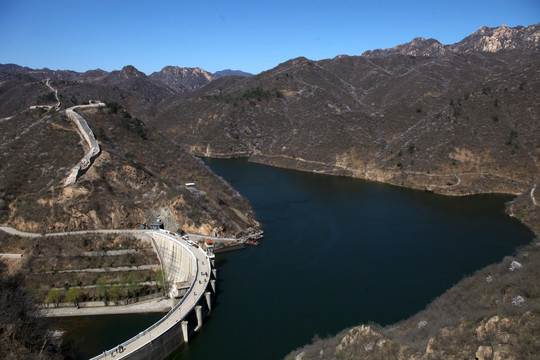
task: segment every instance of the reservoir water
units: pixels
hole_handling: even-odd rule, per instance
[[[530,242],[534,235],[527,228],[504,213],[504,203],[513,197],[504,195],[483,195],[463,197],[447,197],[349,178],[327,176],[270,167],[251,163],[241,159],[228,160],[206,159],[207,164],[241,193],[249,199],[266,233],[259,246],[217,255],[216,260],[218,271],[218,294],[213,312],[198,335],[174,354],[173,359],[280,359],[292,350],[309,342],[316,335],[323,337],[360,323],[375,322],[385,325],[401,320],[424,308],[428,303],[465,276],[512,253],[519,246]],[[94,355],[120,342],[98,343],[91,341],[87,344],[78,343],[85,353]],[[80,326],[97,327],[95,318],[85,318],[76,320],[80,331],[86,331]],[[66,326],[75,338],[78,333]],[[149,319],[141,317],[141,324]]]

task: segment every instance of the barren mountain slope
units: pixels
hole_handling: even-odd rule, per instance
[[[166,66],[161,71],[150,74],[149,78],[157,82],[163,83],[175,91],[182,93],[196,90],[210,82],[217,77],[199,68],[183,68],[176,66]]]
[[[495,54],[481,53],[460,54],[441,57],[419,57],[393,55],[381,58],[343,57],[315,62],[302,58],[291,60],[271,70],[235,83],[226,88],[209,92],[202,96],[181,99],[163,110],[151,123],[194,153],[211,156],[249,156],[252,160],[279,166],[353,176],[444,193],[459,194],[494,191],[519,193],[532,183],[538,172],[539,105],[537,99],[539,84],[539,55],[517,52]]]
[[[147,76],[131,65],[126,66],[120,70],[108,72],[100,69],[92,70],[81,73],[69,70],[32,69],[13,64],[0,64],[0,71],[13,75],[24,75],[37,81],[53,80],[57,82],[68,82],[72,84],[100,85],[124,92],[128,92],[139,98],[141,102],[156,104],[173,94],[197,90],[217,77],[199,68],[183,68],[175,66],[168,66],[159,71]]]
[[[27,109],[31,106],[36,105],[52,103],[55,99],[50,89],[46,86],[44,82],[39,81],[27,75],[11,73],[0,71],[0,105],[0,119],[7,118]]]
[[[81,159],[85,151],[74,126],[61,111],[48,115],[38,110],[30,110],[0,124],[2,150],[0,172],[1,213],[0,222],[9,224],[22,230],[42,232],[108,228],[138,228],[144,223],[156,217],[161,217],[169,229],[180,229],[208,234],[212,231],[229,235],[257,225],[247,201],[227,184],[218,178],[199,161],[172,144],[169,140],[145,127],[144,123],[113,103],[109,108],[87,110],[81,113],[95,133],[102,150],[92,166],[74,185],[65,187],[64,182],[69,170]],[[195,188],[187,189],[185,182],[195,182]]]

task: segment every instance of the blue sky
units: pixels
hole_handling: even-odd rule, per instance
[[[120,1],[0,0],[0,63],[13,63],[34,68],[66,69],[80,71],[99,68],[109,71],[121,69],[124,65],[131,65],[148,74],[170,65],[185,67],[199,67],[211,72],[229,68],[256,73],[275,67],[280,63],[299,56],[304,56],[313,60],[331,58],[341,54],[358,55],[367,50],[392,47],[411,40],[415,37],[434,38],[445,44],[455,43],[484,25],[489,27],[527,25],[540,22],[540,0],[446,1],[354,1],[350,0],[272,1],[182,1]]]

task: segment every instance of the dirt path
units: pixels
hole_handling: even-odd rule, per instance
[[[16,229],[8,226],[2,225],[0,229],[1,230],[9,234],[24,237],[30,237],[32,238],[44,236],[46,237],[57,236],[64,236],[75,235],[96,233],[107,234],[144,234],[145,230],[118,229],[89,230],[73,231],[69,232],[53,233],[41,233],[43,234],[35,233],[23,232]]]
[[[530,196],[532,201],[535,206],[539,206],[535,198],[535,195],[534,194],[536,189],[536,185],[533,185],[535,186],[531,189]]]

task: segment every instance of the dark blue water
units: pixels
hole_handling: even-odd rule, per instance
[[[489,195],[462,197],[447,197],[349,178],[325,176],[264,166],[239,159],[231,160],[206,159],[208,166],[249,199],[265,231],[260,247],[219,255],[217,259],[219,292],[215,311],[198,336],[178,352],[174,359],[279,359],[296,348],[309,342],[315,334],[322,336],[334,334],[347,327],[371,321],[383,324],[390,324],[405,318],[424,308],[429,302],[457,282],[465,275],[501,259],[532,239],[532,233],[517,221],[504,214],[504,204],[511,196]]]
[[[50,320],[51,327],[65,332],[62,340],[73,349],[73,356],[78,359],[88,359],[114,347],[136,335],[156,322],[166,314],[154,313],[148,314],[136,314],[80,317],[56,318]]]
[[[325,176],[264,166],[237,159],[233,160],[206,159],[207,164],[249,199],[266,233],[260,246],[218,255],[216,261],[218,272],[218,297],[213,312],[197,336],[175,354],[173,359],[279,359],[296,348],[310,342],[314,335],[324,336],[337,333],[344,328],[372,321],[385,325],[401,320],[424,308],[429,302],[457,282],[465,275],[501,259],[532,239],[532,233],[517,221],[504,214],[504,203],[512,197],[500,195],[487,195],[464,197],[447,197],[349,178]]]

